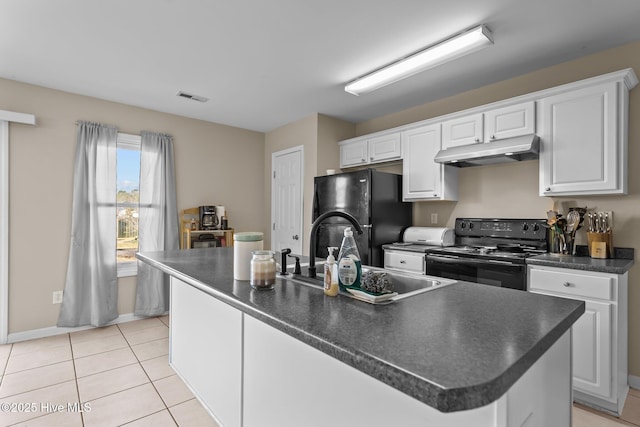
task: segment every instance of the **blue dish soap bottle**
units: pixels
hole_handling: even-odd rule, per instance
[[[338,258],[338,277],[339,287],[341,291],[345,291],[347,287],[352,288],[360,288],[361,275],[362,273],[361,261],[358,249],[353,234],[351,227],[347,227],[344,231],[344,235]]]

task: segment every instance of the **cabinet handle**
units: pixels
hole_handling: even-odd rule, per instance
[[[361,161],[364,162],[367,160],[364,158],[362,158]]]
[[[299,235],[296,235],[292,236],[292,239],[295,240],[299,240]]]
[[[551,190],[551,188],[550,187],[546,187],[545,190],[545,192],[550,192]]]
[[[475,142],[479,142],[481,140],[479,138],[475,138],[474,140]]]
[[[374,159],[374,157],[370,157],[370,160],[373,161]]]
[[[495,135],[491,135],[490,138],[490,139],[494,140],[492,139],[496,139]]]
[[[400,260],[400,264],[406,264],[406,261],[404,260]]]
[[[570,287],[571,285],[571,283],[569,282],[564,282],[563,285],[565,287]]]

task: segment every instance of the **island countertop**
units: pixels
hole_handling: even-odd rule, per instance
[[[584,302],[465,282],[459,282],[385,305],[372,305],[344,296],[328,297],[319,289],[278,279],[274,291],[254,291],[247,281],[234,281],[233,276],[233,248],[212,248],[191,250],[138,253],[137,258],[181,280],[263,322],[443,412],[451,412],[481,407],[498,399],[565,333],[584,311]]]

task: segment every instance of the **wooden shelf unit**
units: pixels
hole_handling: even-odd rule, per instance
[[[185,209],[180,212],[180,249],[190,249],[192,240],[203,234],[212,234],[215,236],[222,236],[225,241],[225,246],[229,247],[233,246],[233,239],[234,229],[202,230],[198,229],[193,231],[191,228],[191,223],[192,219],[196,220],[199,228],[200,217],[199,219],[199,207]]]

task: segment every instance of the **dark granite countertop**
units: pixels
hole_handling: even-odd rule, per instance
[[[602,259],[592,258],[588,256],[580,256],[562,255],[549,253],[526,258],[527,265],[537,265],[588,271],[618,274],[624,274],[631,268],[634,263],[634,259],[614,258],[616,259]]]
[[[254,291],[246,281],[233,280],[233,248],[206,249],[144,253],[136,254],[139,259],[186,282],[210,295],[371,376],[443,412],[451,412],[484,406],[496,400],[510,388],[570,327],[584,311],[584,302],[465,282],[459,282],[385,305],[371,305],[345,296],[325,297],[322,290],[278,279],[274,291]]]

